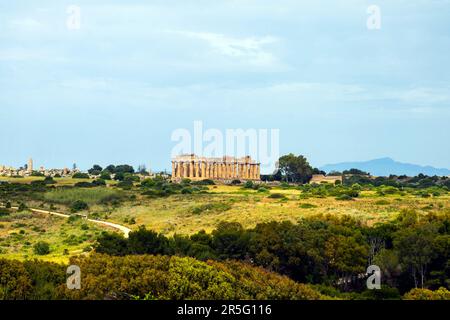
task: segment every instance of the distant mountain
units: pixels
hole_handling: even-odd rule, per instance
[[[346,162],[334,164],[329,164],[322,167],[320,169],[328,173],[332,171],[337,171],[341,172],[353,168],[368,172],[372,175],[377,176],[388,176],[391,174],[400,175],[415,176],[421,173],[427,175],[431,176],[435,175],[440,176],[446,176],[450,175],[450,170],[442,168],[435,168],[431,166],[423,166],[412,164],[399,162],[387,157],[363,162]]]

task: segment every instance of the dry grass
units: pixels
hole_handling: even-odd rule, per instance
[[[300,199],[301,192],[297,190],[271,189],[270,193],[280,193],[285,195],[287,199],[269,199],[267,193],[261,193],[251,190],[243,190],[239,187],[233,186],[211,186],[208,194],[176,195],[165,198],[151,199],[139,196],[135,204],[121,207],[112,211],[108,219],[118,223],[124,223],[124,217],[134,217],[137,223],[130,228],[142,225],[153,230],[167,234],[191,234],[203,229],[208,232],[213,230],[220,221],[235,221],[240,223],[245,227],[252,227],[261,222],[287,220],[295,222],[301,218],[319,214],[350,215],[370,225],[392,219],[404,208],[411,208],[423,212],[439,212],[445,210],[450,210],[450,199],[449,195],[433,198],[420,198],[412,195],[400,196],[377,196],[372,192],[365,192],[358,198],[352,201],[339,201],[333,197]],[[231,206],[230,210],[220,211],[203,211],[198,214],[193,213],[194,207],[220,203]]]

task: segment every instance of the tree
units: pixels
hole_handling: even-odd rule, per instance
[[[369,173],[367,172],[365,172],[359,169],[353,168],[349,169],[351,170],[345,170],[344,169],[343,174],[358,175],[369,175]]]
[[[326,172],[317,168],[314,168],[313,170],[313,174],[322,175],[326,175]]]
[[[48,243],[43,241],[38,241],[33,247],[33,251],[34,249],[35,254],[40,255],[45,255],[50,253],[50,247]]]
[[[425,281],[425,276],[427,271],[427,267],[434,257],[435,256],[434,243],[435,234],[437,233],[433,225],[428,224],[424,225],[413,226],[399,230],[394,239],[394,247],[399,251],[400,257],[400,262],[408,268],[413,278],[415,287],[417,288],[419,284],[419,276],[420,278],[420,285],[422,289]]]
[[[143,164],[142,164],[138,166],[137,173],[144,175],[146,175],[148,172],[147,173],[146,166]]]
[[[107,171],[103,171],[100,176],[100,179],[105,180],[111,180],[111,174]]]
[[[92,168],[88,170],[88,173],[91,175],[100,175],[102,171],[103,170],[101,166],[95,164]]]
[[[76,173],[71,177],[74,179],[89,179],[89,175],[85,173],[78,172]]]
[[[83,210],[87,210],[89,207],[87,203],[83,201],[79,200],[77,200],[73,202],[71,206],[71,211],[75,213]]]
[[[46,178],[45,176],[44,183],[45,184],[55,184],[56,182],[51,176],[47,176]]]
[[[279,164],[279,171],[286,182],[292,182],[307,183],[311,178],[313,173],[313,169],[310,165],[305,157],[301,155],[297,156],[291,153],[290,154],[280,157],[278,162]]]

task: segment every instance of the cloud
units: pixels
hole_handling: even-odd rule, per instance
[[[43,57],[42,53],[40,52],[31,51],[19,48],[13,48],[9,49],[6,49],[0,50],[0,61],[4,60],[7,61],[22,61],[31,60],[42,59]]]
[[[10,21],[9,23],[12,28],[24,30],[34,30],[39,29],[43,27],[43,24],[35,19],[29,18],[20,18],[11,20]]]
[[[424,87],[419,87],[403,91],[398,95],[399,99],[400,99],[408,103],[411,102],[420,103],[433,104],[445,102],[450,102],[450,87],[439,88],[439,87],[430,88]]]
[[[194,39],[206,41],[213,50],[220,55],[240,60],[253,65],[260,66],[268,66],[277,63],[277,58],[271,53],[265,47],[278,41],[278,39],[272,36],[258,37],[250,37],[242,38],[230,37],[222,34],[207,32],[174,31],[173,31],[167,31],[173,33]]]

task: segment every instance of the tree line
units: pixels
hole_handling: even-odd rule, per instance
[[[414,210],[404,210],[395,220],[369,227],[347,216],[340,218],[329,215],[302,219],[296,224],[289,222],[275,222],[261,223],[250,229],[244,229],[240,224],[232,222],[223,222],[210,234],[202,231],[190,236],[175,235],[168,237],[142,227],[130,233],[128,239],[113,233],[105,233],[98,239],[97,252],[117,256],[148,254],[188,256],[204,261],[209,259],[223,261],[231,259],[245,262],[288,276],[295,281],[335,287],[343,291],[361,291],[366,283],[359,281],[341,286],[337,285],[340,279],[352,278],[360,274],[364,274],[368,265],[375,264],[382,268],[384,286],[398,295],[403,294],[413,288],[425,288],[436,289],[443,287],[448,289],[450,274],[450,217],[448,213],[441,216],[430,214],[421,217]]]

